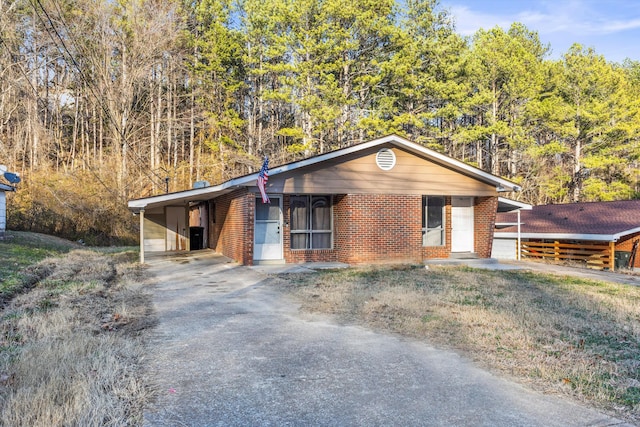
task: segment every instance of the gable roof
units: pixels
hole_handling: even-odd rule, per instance
[[[625,201],[574,203],[568,204],[557,204],[533,206],[532,210],[521,212],[521,238],[559,239],[615,241],[627,235],[640,232],[640,200],[627,200]],[[517,221],[515,212],[498,213],[496,220],[496,226],[503,224],[511,226],[495,230],[496,237],[515,237],[517,232],[516,226],[511,225]]]
[[[326,153],[302,160],[275,167],[269,170],[269,178],[280,174],[293,171],[352,154],[365,151],[377,146],[389,144],[403,149],[416,155],[488,184],[495,186],[497,192],[520,191],[520,186],[510,181],[496,176],[450,157],[407,140],[396,135],[392,135]],[[243,186],[254,186],[259,172],[232,179],[216,186],[194,189],[144,198],[129,201],[128,206],[134,213],[144,209],[178,203],[184,203],[210,199],[229,192]]]

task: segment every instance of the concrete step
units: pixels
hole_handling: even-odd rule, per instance
[[[449,258],[450,259],[466,259],[464,260],[471,259],[480,259],[477,253],[473,252],[460,252],[456,253],[450,253]]]

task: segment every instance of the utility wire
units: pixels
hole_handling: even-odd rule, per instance
[[[114,126],[121,138],[121,142],[129,148],[134,149],[128,142],[123,130],[114,118],[111,112],[104,104],[101,99],[95,91],[92,85],[73,55],[68,48],[64,40],[58,31],[54,23],[49,14],[42,4],[40,0],[35,0],[38,4],[45,15],[52,29],[60,41],[61,45],[80,75],[81,79],[94,97],[98,102],[101,108],[107,116],[109,120]],[[58,16],[66,30],[71,40],[73,41],[73,33],[64,19],[61,9],[55,0],[52,0],[58,12]],[[153,180],[153,177],[149,176],[146,169],[142,159],[139,159],[137,153],[127,150],[130,157],[134,160],[149,179]],[[161,181],[160,186],[165,179],[153,171],[149,171],[157,177]],[[43,21],[43,24],[48,33],[51,35]]]
[[[16,66],[24,77],[29,85],[32,89],[36,98],[36,102],[40,101],[39,100],[39,95],[37,90],[35,86],[34,86],[26,72],[19,63],[16,63]],[[10,47],[5,41],[1,34],[0,37],[0,45],[4,45],[7,49],[9,51],[10,51]]]
[[[100,107],[110,122],[111,122],[121,138],[121,142],[131,149],[126,151],[140,169],[150,180],[154,180],[152,176],[147,172],[151,172],[161,183],[155,183],[161,187],[164,182],[164,178],[160,176],[154,171],[149,171],[144,164],[141,164],[142,160],[133,156],[140,156],[132,152],[133,149],[128,142],[123,131],[113,116],[111,112],[101,99],[90,81],[83,72],[81,67],[67,46],[63,38],[57,29],[51,17],[42,4],[40,0],[30,0],[32,6],[43,26],[56,46],[69,57],[73,65],[77,70],[81,79],[89,90],[93,97],[97,100]],[[70,38],[73,39],[72,34],[62,15],[59,7],[56,3],[60,19],[65,27]],[[46,16],[49,26],[44,20],[38,10],[38,6]],[[100,179],[94,171],[92,171],[100,181],[104,185],[110,190]],[[55,37],[51,32],[55,33]],[[60,44],[58,45],[57,38]]]
[[[72,63],[76,66],[80,72],[81,78],[84,82],[84,78],[82,72],[79,68],[77,63],[66,47],[62,38],[55,28],[51,19],[46,11],[42,6],[39,0],[35,0],[40,6],[47,17],[52,26],[53,30],[56,34],[62,45],[65,51],[70,55]],[[46,24],[44,20],[38,11],[37,5],[34,2],[34,0],[30,0],[35,12],[49,36],[58,49],[60,49],[56,41],[49,28]],[[115,197],[120,198],[120,195],[104,182],[91,167],[89,169],[94,176],[103,187],[110,193]],[[102,104],[101,106],[108,116],[108,111]],[[91,88],[88,89],[93,92]]]

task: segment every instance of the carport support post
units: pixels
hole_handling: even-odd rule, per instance
[[[140,264],[144,264],[145,260],[144,247],[144,216],[145,210],[141,209],[139,213],[140,223]]]
[[[521,213],[521,209],[518,209],[517,212],[517,261],[521,260]]]
[[[614,271],[615,269],[615,243],[616,242],[613,241],[609,242],[610,251],[609,266],[610,271]]]

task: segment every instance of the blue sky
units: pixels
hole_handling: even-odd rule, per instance
[[[480,28],[489,29],[498,25],[506,30],[514,22],[521,22],[530,30],[537,31],[542,42],[550,44],[552,51],[550,57],[554,59],[560,58],[575,41],[586,47],[593,47],[598,54],[603,54],[608,61],[621,62],[626,58],[640,61],[640,1],[636,0],[460,0],[440,0],[440,6],[449,10],[455,18],[457,33],[468,37]]]

